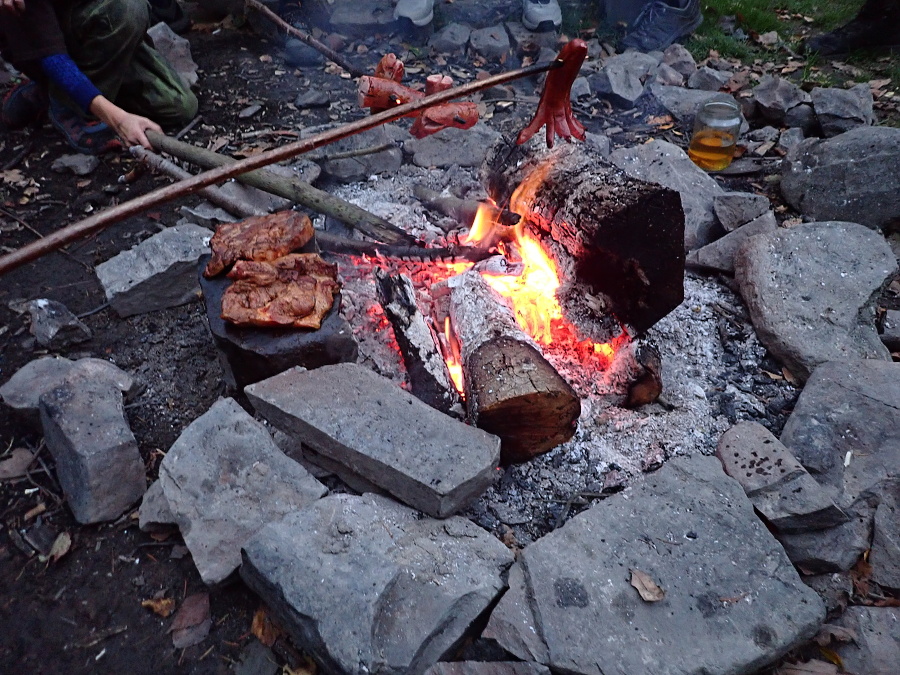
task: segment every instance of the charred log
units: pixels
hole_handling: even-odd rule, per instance
[[[622,170],[590,153],[585,144],[563,144],[549,153],[533,142],[518,147],[503,142],[495,146],[483,164],[483,178],[493,201],[525,215],[525,228],[540,240],[557,261],[562,283],[558,296],[567,317],[595,341],[605,342],[619,334],[622,326],[632,335],[644,332],[682,302],[684,265],[684,214],[678,192],[629,177]]]
[[[414,288],[410,279],[404,275],[391,276],[377,267],[375,273],[380,301],[391,324],[408,373],[412,394],[429,405],[447,414],[461,418],[463,411],[462,402],[452,382],[444,359],[438,352],[434,336],[417,305]]]
[[[465,392],[469,417],[475,425],[501,437],[501,458],[504,463],[514,463],[526,461],[567,441],[574,435],[580,413],[580,400],[573,389],[543,356],[535,342],[520,329],[510,309],[477,272],[470,271],[448,280],[450,315],[455,333],[459,340]]]

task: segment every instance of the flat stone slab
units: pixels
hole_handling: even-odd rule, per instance
[[[897,270],[897,261],[883,236],[855,223],[829,221],[805,224],[748,238],[735,255],[735,276],[750,313],[753,325],[760,340],[799,380],[805,381],[816,366],[826,361],[864,358],[890,360],[890,354],[881,342],[874,326],[875,313],[874,300],[877,292]]]
[[[56,463],[56,473],[68,503],[77,521],[83,525],[116,519],[141,498],[146,489],[145,471],[136,440],[127,422],[121,392],[111,383],[98,380],[85,380],[66,383],[40,396],[40,414],[46,443]]]
[[[730,232],[723,237],[699,249],[691,251],[686,258],[686,265],[703,269],[714,270],[731,274],[734,274],[734,258],[737,251],[748,237],[768,232],[775,232],[778,228],[777,221],[772,210]]]
[[[740,422],[725,432],[718,443],[717,454],[726,472],[740,483],[756,509],[780,532],[803,532],[837,526],[848,521],[849,517],[836,506],[824,488],[815,481],[787,448],[762,425],[754,422]]]
[[[329,496],[262,529],[244,548],[241,577],[264,601],[299,646],[311,653],[323,672],[337,675],[422,673],[453,649],[476,619],[505,587],[504,573],[514,559],[511,552],[496,539],[465,518],[457,517],[441,520],[420,517],[418,513],[391,500],[373,495],[356,496],[340,494]]]
[[[699,456],[673,459],[639,485],[589,508],[558,529],[525,548],[510,572],[510,588],[492,614],[483,637],[493,639],[517,657],[538,662],[565,673],[646,675],[755,672],[814,634],[825,617],[824,604],[815,592],[803,584],[779,545],[756,516],[737,482],[725,475],[717,459]],[[645,601],[631,583],[637,570],[660,587],[665,597],[655,602]]]
[[[110,382],[128,399],[137,394],[140,386],[131,375],[108,361],[89,357],[74,361],[60,356],[46,356],[31,361],[17,371],[0,389],[0,396],[5,404],[21,415],[26,422],[36,427],[40,424],[39,400],[41,395],[54,389],[69,381],[89,380]]]
[[[770,200],[764,195],[744,192],[729,192],[718,196],[714,200],[713,206],[715,214],[726,231],[731,232],[769,212],[771,208]]]
[[[421,139],[408,138],[404,143],[404,151],[413,154],[413,163],[417,166],[426,168],[430,167],[445,168],[455,165],[466,167],[477,167],[481,165],[488,151],[500,137],[500,133],[494,130],[480,121],[467,131],[451,127]]]
[[[119,316],[125,317],[181,305],[198,299],[200,294],[196,271],[197,261],[203,255],[209,252],[208,243],[214,232],[198,225],[188,223],[167,228],[94,268],[110,304]]]
[[[434,409],[386,379],[357,364],[340,364],[307,371],[295,368],[244,389],[255,409],[276,427],[293,436],[320,455],[340,464],[408,504],[432,516],[445,517],[467,506],[481,495],[493,481],[499,461],[500,439],[480,429],[466,425]]]
[[[549,669],[539,664],[522,662],[488,662],[466,661],[464,662],[439,662],[427,670],[425,675],[550,675]]]
[[[855,606],[847,609],[844,615],[839,619],[838,624],[853,631],[856,636],[854,643],[843,645],[838,650],[846,672],[872,674],[870,675],[897,673],[900,657],[900,608]]]
[[[171,447],[160,465],[159,480],[171,516],[178,525],[203,581],[210,585],[223,580],[239,567],[241,560],[240,549],[262,527],[323,497],[328,491],[300,465],[281,452],[264,426],[242,409],[232,398],[219,400],[203,415],[188,426]]]
[[[54,350],[59,350],[91,339],[92,333],[88,327],[81,321],[63,304],[57,301],[41,298],[31,302],[28,307],[31,319],[30,331],[40,345]]]

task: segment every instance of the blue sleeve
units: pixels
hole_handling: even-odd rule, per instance
[[[96,96],[101,95],[99,90],[78,67],[67,54],[55,54],[44,58],[40,61],[42,69],[49,79],[63,90],[68,96],[72,98],[85,113],[89,112],[90,104]]]

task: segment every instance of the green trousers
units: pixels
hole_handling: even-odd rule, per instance
[[[166,60],[152,46],[146,34],[149,22],[149,10],[147,0],[76,0],[72,2],[57,3],[58,17],[69,55],[84,73],[106,97],[128,112],[145,116],[164,126],[184,125],[196,115],[198,107],[197,99]],[[53,91],[54,98],[61,93]]]

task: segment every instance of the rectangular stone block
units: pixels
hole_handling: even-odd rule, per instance
[[[464,508],[481,495],[492,482],[499,462],[500,439],[486,432],[464,424],[432,408],[386,379],[357,364],[339,364],[306,371],[297,367],[244,389],[254,408],[272,424],[346,470],[381,488],[400,500],[432,516],[445,517]]]

